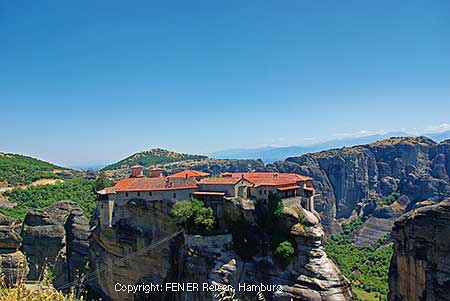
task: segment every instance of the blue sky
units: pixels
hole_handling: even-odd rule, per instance
[[[157,147],[187,152],[204,153],[223,149],[272,145],[297,145],[364,131],[423,131],[450,122],[450,1],[425,1],[198,1],[0,1],[0,151],[24,153],[65,165],[95,164],[115,161],[136,151]]]

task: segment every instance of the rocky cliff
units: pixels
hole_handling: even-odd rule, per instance
[[[322,215],[324,224],[330,233],[339,230],[332,220],[361,215],[369,215],[378,207],[391,205],[395,200],[391,199],[389,203],[381,204],[377,202],[395,193],[403,197],[403,203],[408,203],[404,210],[409,211],[418,202],[425,200],[439,201],[450,195],[450,140],[445,141],[438,144],[427,138],[421,137],[401,137],[381,141],[366,145],[332,150],[309,154],[298,157],[293,157],[267,166],[268,169],[284,172],[294,172],[307,175],[314,178],[315,187],[319,195],[316,199],[316,208]],[[393,223],[393,219],[389,219],[389,223]]]
[[[123,217],[114,227],[100,227],[95,217],[97,224],[92,234],[89,253],[91,266],[93,271],[105,269],[90,281],[90,287],[105,300],[131,300],[132,295],[122,292],[116,292],[115,287],[116,283],[128,284],[149,283],[156,283],[161,284],[172,279],[178,268],[178,252],[184,236],[180,234],[167,241],[158,244],[155,248],[137,254],[133,253],[170,236],[179,230],[173,222],[170,213],[171,207],[169,203],[161,201],[149,204],[142,200],[131,200],[122,211]],[[152,300],[161,300],[162,292],[155,292],[145,296]],[[127,260],[119,265],[114,264],[121,260]]]
[[[441,301],[450,300],[450,228],[450,200],[446,200],[438,204],[423,207],[406,214],[397,221],[393,229],[394,249],[389,275],[389,301],[396,301]]]
[[[220,233],[208,236],[185,234],[179,234],[151,249],[144,249],[178,231],[170,212],[172,203],[164,202],[148,202],[136,199],[131,201],[123,208],[119,208],[122,219],[110,228],[97,225],[92,236],[90,254],[90,259],[93,270],[104,270],[91,280],[90,285],[104,300],[147,300],[184,301],[214,300],[215,293],[208,291],[176,293],[167,291],[135,294],[115,291],[116,284],[162,284],[170,282],[231,285],[236,289],[240,283],[252,284],[281,285],[283,291],[273,291],[265,293],[267,300],[343,301],[352,299],[352,294],[347,281],[323,251],[324,233],[320,225],[318,216],[299,208],[288,208],[284,217],[274,223],[295,242],[297,253],[286,262],[280,263],[268,246],[270,242],[264,226],[258,225],[258,217],[254,209],[246,212],[240,205],[229,205],[225,210],[232,221],[237,216],[239,225],[238,233],[222,229]],[[249,250],[252,254],[243,257],[237,254],[234,247],[238,238],[244,232],[256,243]],[[242,300],[257,300],[254,292],[238,292],[236,296],[248,298]]]

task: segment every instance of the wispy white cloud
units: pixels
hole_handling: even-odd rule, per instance
[[[423,132],[424,133],[439,133],[443,132],[448,131],[450,130],[450,124],[448,123],[442,123],[444,124],[439,124],[441,125],[427,127]]]
[[[387,133],[389,132],[383,129],[379,129],[379,130],[370,131],[366,130],[361,130],[353,132],[341,133],[337,133],[333,134],[333,137],[340,138],[355,138],[368,136],[375,135],[382,135]]]
[[[318,141],[321,139],[317,137],[306,137],[302,139],[305,141]]]

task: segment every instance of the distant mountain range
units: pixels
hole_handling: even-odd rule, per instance
[[[266,163],[271,163],[276,161],[283,160],[289,157],[298,156],[303,154],[336,148],[347,147],[366,144],[381,140],[387,139],[391,137],[414,136],[403,132],[389,132],[389,133],[350,138],[335,139],[311,145],[305,146],[268,147],[243,149],[232,149],[215,152],[208,154],[210,157],[220,159],[261,159]],[[446,132],[422,134],[422,135],[430,138],[437,142],[439,142],[450,138],[450,131],[444,131]]]

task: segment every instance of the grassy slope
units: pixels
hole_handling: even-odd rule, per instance
[[[345,227],[343,232],[334,236],[327,241],[325,248],[327,255],[332,259],[342,272],[352,284],[355,289],[354,291],[358,298],[357,300],[371,301],[372,300],[386,300],[388,288],[388,273],[390,261],[393,252],[392,245],[389,245],[379,248],[381,241],[368,248],[364,248],[360,249],[354,246],[347,238],[349,233],[359,226],[359,222],[353,222],[348,225],[351,227]]]
[[[21,155],[0,153],[0,182],[5,182],[14,186],[18,185],[29,184],[39,179],[50,178],[50,179],[59,178],[53,171],[56,169],[65,169],[55,165],[33,158]]]
[[[43,185],[26,187],[26,189],[18,188],[3,193],[8,196],[11,201],[18,204],[13,208],[7,209],[0,209],[0,213],[23,220],[28,210],[32,208],[44,208],[60,200],[70,200],[78,202],[84,211],[89,219],[95,208],[96,204],[95,181],[93,180],[77,179],[70,179],[72,180],[60,181],[52,185]]]
[[[187,154],[183,154],[169,151],[157,148],[150,150],[137,153],[130,156],[120,161],[107,166],[102,170],[112,170],[122,168],[127,168],[133,165],[139,164],[145,167],[153,165],[160,164],[175,162],[191,160],[199,160],[207,158],[206,156],[195,155]]]

